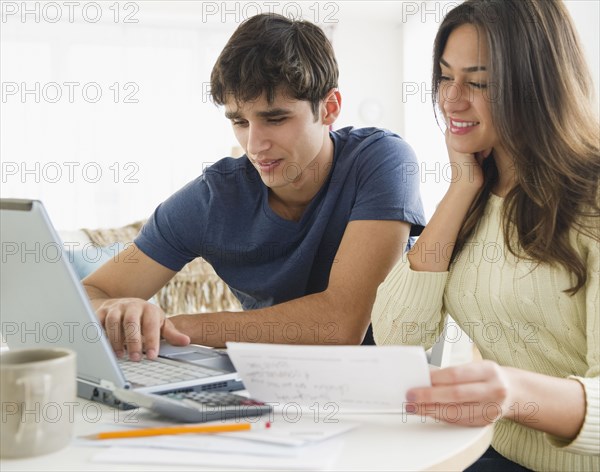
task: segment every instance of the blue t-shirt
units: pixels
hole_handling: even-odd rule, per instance
[[[371,128],[355,129],[350,127],[329,133],[334,143],[333,165],[327,180],[306,209],[300,221],[285,220],[272,211],[268,202],[268,189],[247,157],[223,159],[206,169],[204,173],[159,205],[135,240],[136,245],[147,255],[164,266],[176,271],[195,258],[201,256],[211,264],[217,273],[230,287],[245,309],[262,308],[322,291],[327,288],[331,267],[348,222],[355,220],[400,220],[414,225],[411,234],[418,234],[425,222],[420,196],[416,157],[408,144],[398,136],[386,130]]]

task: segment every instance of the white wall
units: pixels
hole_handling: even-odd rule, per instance
[[[221,112],[203,97],[203,84],[218,53],[235,26],[184,22],[177,18],[161,18],[142,5],[134,17],[139,23],[114,23],[109,3],[102,2],[103,19],[97,23],[85,22],[79,14],[72,23],[67,20],[51,23],[35,17],[10,17],[2,26],[1,70],[3,88],[1,122],[2,196],[40,198],[44,200],[57,227],[67,228],[123,225],[147,216],[158,203],[202,170],[203,162],[211,162],[228,153],[234,141]],[[73,98],[69,97],[69,82],[75,83]],[[58,90],[62,91],[62,98],[53,104]],[[102,92],[101,100],[96,101],[97,90]],[[35,93],[22,94],[25,87]]]
[[[207,100],[204,91],[214,61],[231,33],[243,18],[268,9],[289,15],[298,14],[299,2],[232,2],[156,1],[114,2],[80,2],[70,11],[67,2],[40,2],[2,1],[0,23],[0,79],[2,83],[0,108],[0,194],[4,197],[43,198],[57,228],[116,226],[147,217],[158,203],[202,171],[203,166],[229,154],[236,141],[222,112]],[[332,39],[341,69],[340,88],[343,95],[343,112],[336,126],[383,126],[402,134],[416,151],[422,163],[422,191],[428,217],[445,191],[444,167],[446,160],[442,136],[434,121],[429,91],[431,46],[437,25],[446,11],[458,2],[447,1],[367,2],[302,2],[302,16],[321,25]],[[567,2],[577,22],[598,84],[598,2],[585,0]],[[96,91],[103,94],[96,102]],[[23,17],[23,5],[29,10]]]

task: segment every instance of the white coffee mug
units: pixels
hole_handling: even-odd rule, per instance
[[[0,427],[0,456],[7,458],[29,457],[48,453],[61,449],[71,442],[74,420],[73,413],[76,402],[76,354],[71,350],[60,348],[11,350],[0,355],[0,400],[2,416]]]

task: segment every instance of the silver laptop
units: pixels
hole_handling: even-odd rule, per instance
[[[67,347],[77,352],[78,396],[116,406],[121,404],[111,393],[114,388],[129,388],[148,393],[163,393],[181,391],[221,390],[228,391],[244,388],[227,355],[217,350],[195,345],[176,347],[162,342],[158,360],[135,362],[117,359],[104,331],[95,314],[84,289],[77,277],[60,240],[41,202],[36,200],[0,199],[0,240],[1,244],[0,295],[0,331],[9,349],[35,347]]]

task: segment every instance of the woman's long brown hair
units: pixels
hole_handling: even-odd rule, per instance
[[[489,54],[488,68],[490,80],[487,91],[491,104],[492,118],[503,145],[514,161],[516,186],[506,195],[503,214],[503,229],[507,247],[512,254],[539,262],[560,264],[575,276],[575,285],[566,291],[572,295],[585,285],[587,278],[586,263],[569,240],[571,229],[600,241],[599,178],[600,174],[599,121],[593,110],[592,83],[579,41],[568,12],[560,0],[469,0],[448,13],[438,31],[434,45],[433,66],[434,109],[437,105],[441,72],[440,60],[450,33],[461,24],[473,24],[487,41]],[[498,172],[493,158],[484,160],[485,184],[469,211],[457,239],[452,258],[460,251],[480,220],[492,189],[498,178]]]

